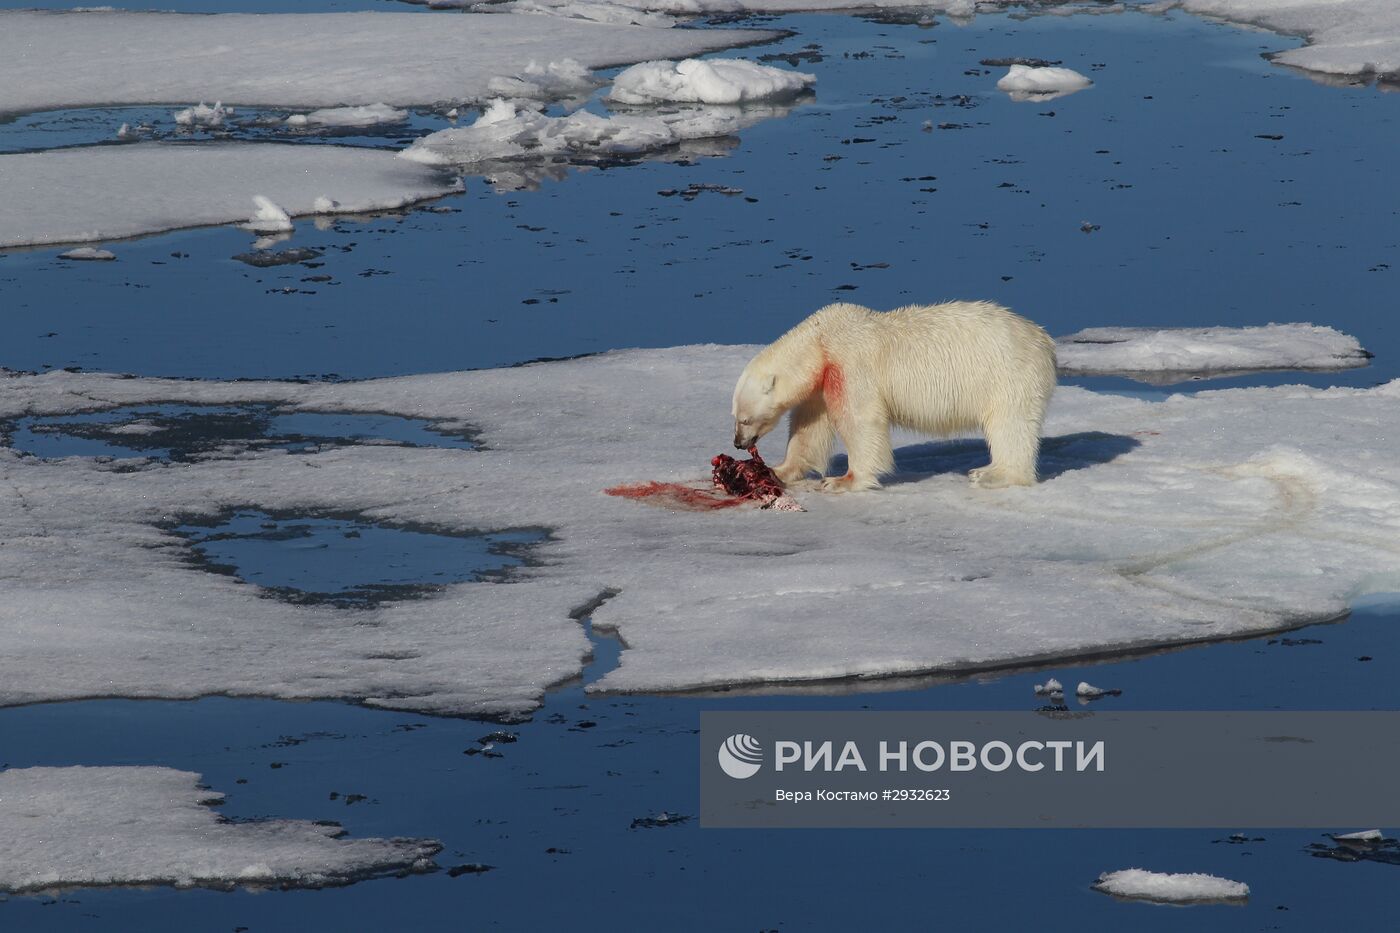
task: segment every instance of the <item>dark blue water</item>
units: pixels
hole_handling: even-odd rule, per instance
[[[786,118],[749,129],[725,157],[569,171],[537,190],[498,194],[476,179],[445,213],[413,210],[364,222],[302,223],[287,245],[320,249],[319,283],[300,265],[256,269],[233,259],[251,240],[235,229],[188,231],[114,244],[115,264],[63,264],[52,250],[0,253],[0,366],[35,370],[61,366],[202,377],[368,376],[499,365],[618,347],[767,341],[822,303],[843,298],[877,307],[966,296],[1002,300],[1060,333],[1100,324],[1195,325],[1311,321],[1353,332],[1377,355],[1372,367],[1347,373],[1243,377],[1210,384],[1368,384],[1400,375],[1400,334],[1389,308],[1398,262],[1391,175],[1396,100],[1363,88],[1326,88],[1261,61],[1257,53],[1295,42],[1183,18],[1130,15],[1019,21],[998,15],[929,29],[844,16],[791,16],[770,20],[798,35],[750,56],[817,45],[818,97]],[[493,864],[486,874],[412,876],[320,892],[90,890],[0,902],[0,924],[22,930],[349,929],[923,929],[934,927],[1112,930],[1319,930],[1388,922],[1395,866],[1311,858],[1317,832],[1265,831],[1260,842],[1232,843],[1219,831],[704,831],[693,821],[633,829],[636,818],[698,811],[698,712],[711,709],[1024,709],[1041,705],[1031,686],[1049,676],[1123,689],[1113,709],[1364,709],[1393,707],[1400,643],[1394,604],[1374,603],[1345,622],[1259,639],[1115,660],[969,678],[672,697],[593,697],[576,684],[552,692],[534,720],[509,727],[520,739],[471,756],[495,725],[325,704],[207,698],[196,702],[89,701],[0,710],[0,764],[166,764],[198,771],[227,797],[227,815],[338,819],[355,835],[430,835],[445,842],[439,864]],[[216,545],[247,580],[325,594],[386,582],[418,583],[472,561],[391,531],[358,557],[349,522],[323,517],[243,516]],[[1102,870],[1208,871],[1251,884],[1248,906],[1177,909],[1120,903],[1088,890]],[[1061,60],[1095,79],[1094,89],[1042,105],[1007,101],[980,59],[1021,55]],[[109,415],[26,425],[13,443],[42,455],[176,455],[181,446],[77,430]],[[125,116],[85,121],[70,112],[0,126],[0,148],[105,141]],[[387,427],[281,424],[251,437],[385,439]],[[741,187],[746,197],[661,195],[694,183]],[[216,412],[184,412],[191,435],[218,439]],[[617,645],[598,639],[586,683],[615,663]],[[392,439],[434,445],[421,424]],[[286,9],[286,3],[252,1],[223,9]]]
[[[972,296],[1005,302],[1058,333],[1104,324],[1196,325],[1312,321],[1351,331],[1379,355],[1369,369],[1303,381],[1362,385],[1396,375],[1397,323],[1384,313],[1400,269],[1390,191],[1395,100],[1367,88],[1327,88],[1260,60],[1259,51],[1292,42],[1190,19],[1136,15],[1016,20],[983,15],[971,26],[893,27],[843,15],[782,17],[772,23],[799,31],[779,51],[819,45],[817,98],[791,115],[747,130],[728,157],[574,172],[537,190],[497,194],[481,179],[469,179],[466,194],[437,202],[460,213],[412,211],[367,222],[338,221],[328,230],[302,220],[290,245],[320,248],[328,283],[306,283],[302,266],[254,269],[229,258],[248,249],[251,237],[234,229],[195,230],[116,244],[117,263],[77,264],[56,261],[57,249],[0,254],[5,366],[32,370],[67,366],[168,375],[250,377],[336,374],[351,377],[482,367],[618,347],[769,340],[816,307],[839,298],[879,307]],[[1034,54],[1077,66],[1097,82],[1093,89],[1045,104],[1014,103],[992,87],[1001,70],[978,65],[982,58]],[[693,182],[738,187],[746,196],[662,197]]]

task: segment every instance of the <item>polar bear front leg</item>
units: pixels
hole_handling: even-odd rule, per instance
[[[893,457],[888,422],[885,418],[868,416],[860,420],[836,419],[836,429],[847,449],[849,469],[845,476],[828,478],[823,481],[823,489],[832,492],[860,491],[880,488],[880,476],[893,472]]]
[[[835,429],[822,396],[817,394],[794,408],[789,416],[789,440],[784,461],[774,469],[775,476],[786,486],[802,481],[810,472],[823,473],[828,465],[835,437]]]

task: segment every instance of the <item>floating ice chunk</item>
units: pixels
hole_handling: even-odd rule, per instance
[[[1116,689],[1107,689],[1098,687],[1085,682],[1081,681],[1076,688],[1076,696],[1081,699],[1097,699],[1108,696],[1114,696],[1121,695],[1122,690]]]
[[[255,206],[255,211],[249,220],[242,226],[246,229],[258,233],[269,233],[288,232],[294,229],[290,216],[270,199],[262,195],[254,195],[252,199]]]
[[[408,112],[380,103],[370,105],[319,109],[305,114],[294,114],[287,117],[285,121],[286,125],[297,127],[363,127],[404,122],[408,117]]]
[[[1385,837],[1381,831],[1377,829],[1354,832],[1342,834],[1332,834],[1331,838],[1338,842],[1369,843],[1377,843],[1383,841]]]
[[[572,58],[590,69],[658,58],[678,58],[779,37],[779,32],[748,29],[656,29],[591,22],[560,16],[465,14],[433,17],[407,12],[229,14],[136,13],[63,13],[0,10],[0,114],[101,105],[112,106],[221,98],[228,103],[305,110],[380,103],[398,107],[481,101],[493,96],[487,87],[494,77],[520,74],[530,61],[549,62]]]
[[[231,143],[175,145],[156,143],[133,143],[129,145],[85,147],[0,156],[0,247],[106,240],[183,227],[242,222],[248,218],[251,194],[262,193],[291,216],[320,210],[318,198],[334,199],[337,212],[388,210],[461,189],[458,182],[438,172],[400,160],[390,152],[345,147]]]
[[[784,112],[773,108],[727,108],[705,107],[642,115],[625,114],[605,117],[582,110],[563,117],[550,117],[531,109],[518,109],[511,101],[495,100],[471,126],[442,130],[416,140],[413,145],[400,153],[401,158],[429,165],[464,165],[499,160],[560,157],[572,159],[600,158],[620,154],[632,155],[665,149],[689,140],[729,135],[765,118]]]
[[[558,61],[540,65],[532,60],[522,72],[514,76],[492,78],[488,83],[488,91],[493,97],[547,100],[571,98],[588,95],[603,83],[594,77],[590,70],[571,57]]]
[[[236,883],[275,884],[294,887],[323,887],[405,870],[433,870],[432,857],[441,847],[436,841],[420,839],[342,839],[340,827],[298,820],[224,821],[208,805],[221,802],[223,794],[200,788],[198,774],[161,767],[34,767],[0,771],[0,891],[26,892],[80,885],[122,885],[229,886]]]
[[[118,138],[123,139],[128,138],[132,133],[129,123],[123,122],[119,128],[116,134]]]
[[[814,75],[780,69],[743,60],[710,59],[706,60],[687,59],[683,61],[651,61],[632,66],[618,75],[609,94],[610,100],[628,104],[648,104],[666,102],[717,104],[736,104],[757,101],[790,99],[810,87],[816,80]]]
[[[1013,100],[1021,101],[1032,100],[1047,100],[1077,92],[1092,85],[1092,81],[1083,75],[1069,68],[1053,66],[1037,67],[1013,63],[1009,68],[1008,73],[997,82],[997,88],[1010,94]]]
[[[1307,45],[1270,55],[1273,61],[1307,70],[1323,76],[1400,76],[1400,5],[1390,0],[1182,0],[1178,5],[1189,12],[1211,16],[1237,23],[1261,27],[1287,35],[1299,35],[1307,38]]]
[[[85,261],[111,261],[116,259],[115,254],[104,249],[89,247],[79,247],[59,254],[59,258],[63,259]]]
[[[203,126],[214,127],[221,126],[227,117],[231,116],[234,112],[232,108],[224,108],[221,102],[216,103],[213,107],[208,107],[202,102],[196,106],[178,111],[173,114],[173,118],[178,125],[185,126]]]
[[[1354,337],[1325,326],[1302,323],[1288,323],[1253,327],[1157,328],[1115,327],[1090,328],[1056,339],[1057,360],[1061,373],[1126,375],[1150,382],[1174,382],[1208,374],[1233,374],[1284,369],[1321,370],[1344,369],[1366,365],[1370,356]]]
[[[1247,884],[1204,873],[1161,873],[1135,868],[1103,873],[1093,887],[1097,890],[1120,897],[1176,904],[1241,900],[1248,898],[1249,888]]]
[[[1034,685],[1034,691],[1036,695],[1055,696],[1063,696],[1063,685],[1056,678],[1050,678],[1044,684]]]

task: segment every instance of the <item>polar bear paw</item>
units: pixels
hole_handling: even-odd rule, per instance
[[[990,489],[1005,488],[1011,486],[1018,486],[1033,485],[1033,480],[1013,474],[1004,469],[989,465],[989,466],[970,470],[968,475],[972,485],[981,488]]]
[[[880,487],[878,480],[859,480],[851,472],[839,477],[828,477],[823,479],[821,484],[823,492],[840,493],[862,491],[876,489]]]

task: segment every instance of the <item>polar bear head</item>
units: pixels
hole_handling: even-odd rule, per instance
[[[732,411],[735,421],[734,446],[740,449],[750,448],[774,428],[791,405],[780,390],[782,378],[776,370],[756,359],[742,372],[734,391]]]

